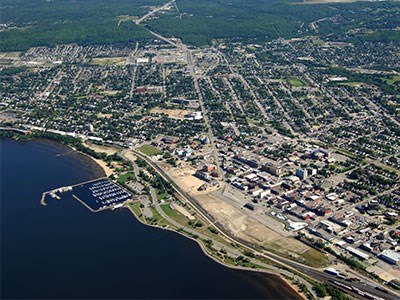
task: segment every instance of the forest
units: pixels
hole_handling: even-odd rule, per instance
[[[152,29],[168,36],[177,36],[182,38],[184,42],[199,46],[206,44],[211,44],[214,39],[235,38],[250,39],[267,39],[299,37],[307,35],[328,36],[341,38],[342,35],[348,35],[350,30],[361,27],[367,29],[382,30],[372,36],[370,40],[385,41],[398,40],[398,31],[393,30],[400,22],[400,4],[395,2],[362,2],[318,4],[305,4],[299,1],[273,0],[203,0],[196,1],[186,0],[177,0],[177,5],[181,13],[171,13],[154,20],[148,21],[148,26]],[[350,34],[361,40],[369,40],[369,35]],[[314,30],[310,25],[316,22],[316,27]]]
[[[308,35],[326,36],[350,39],[355,42],[364,40],[377,41],[399,41],[399,33],[395,29],[400,22],[400,3],[391,1],[314,4],[305,4],[301,2],[284,0],[175,0],[179,10],[174,9],[146,22],[145,26],[164,35],[181,37],[185,43],[197,46],[210,45],[215,39],[260,40],[297,37]],[[67,0],[3,0],[1,5],[2,25],[0,33],[1,51],[23,51],[33,46],[51,46],[64,43],[77,43],[81,45],[125,43],[146,39],[151,37],[146,30],[130,21],[119,22],[118,15],[141,16],[150,10],[150,6],[164,4],[167,0],[79,0],[75,1]],[[374,31],[368,34],[356,32],[360,28]]]
[[[124,15],[135,16],[140,16],[149,11],[149,6],[161,4],[165,2],[161,0],[116,0],[112,1],[102,0],[79,0],[75,1],[61,0],[46,1],[42,0],[2,0],[1,7],[1,16],[3,27],[0,33],[1,51],[23,51],[35,46],[53,46],[57,44],[76,43],[81,45],[127,43],[149,38],[150,34],[144,29],[131,22],[123,22],[119,23],[118,16]]]

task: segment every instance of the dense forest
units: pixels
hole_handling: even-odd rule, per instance
[[[362,40],[377,41],[399,41],[399,31],[393,30],[400,22],[400,3],[391,1],[318,4],[305,4],[299,1],[276,0],[176,0],[178,10],[174,8],[147,22],[146,26],[168,36],[178,36],[187,43],[195,45],[211,44],[214,39],[229,38],[273,39],[280,37],[287,38],[307,35],[332,36],[351,38],[355,42]],[[2,51],[26,50],[33,46],[51,46],[62,43],[77,43],[82,45],[124,43],[150,38],[147,31],[130,21],[120,22],[118,16],[141,16],[150,10],[149,6],[163,4],[167,0],[72,0],[3,0],[1,5],[2,25],[0,35]],[[367,34],[351,30],[360,28],[373,30]]]
[[[150,37],[147,31],[131,22],[123,22],[119,23],[118,16],[124,15],[135,16],[140,16],[146,13],[151,5],[156,5],[166,2],[161,0],[118,0],[114,1],[102,0],[79,0],[75,1],[61,0],[48,1],[44,0],[2,0],[1,7],[1,23],[7,26],[0,31],[1,51],[11,51],[26,50],[33,46],[52,46],[63,43],[77,43],[82,45],[124,43],[145,39]]]
[[[308,35],[331,36],[353,35],[348,31],[357,28],[381,30],[372,36],[359,34],[355,35],[359,40],[368,39],[380,41],[392,40],[399,41],[398,31],[392,29],[397,27],[400,22],[400,4],[395,2],[366,2],[315,4],[305,4],[298,1],[272,0],[202,0],[198,1],[184,0],[176,0],[180,13],[171,13],[159,19],[149,21],[148,25],[153,29],[169,36],[173,35],[183,38],[184,42],[196,45],[210,44],[213,39],[242,37],[243,38],[264,38],[268,39],[281,37],[286,38]],[[310,25],[314,22],[315,28]]]

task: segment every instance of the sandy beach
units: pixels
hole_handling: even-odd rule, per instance
[[[85,142],[84,145],[89,148],[95,151],[100,153],[103,152],[107,154],[107,155],[111,155],[116,153],[120,150],[119,149],[112,147],[103,146],[94,144],[89,142]],[[114,171],[111,167],[107,166],[107,163],[100,159],[97,159],[89,155],[86,155],[89,157],[97,163],[103,170],[107,177],[113,174],[115,172]]]
[[[108,166],[107,167],[107,163],[102,160],[98,159],[95,158],[90,155],[87,154],[83,152],[79,151],[73,147],[69,146],[72,150],[88,157],[94,161],[95,162],[102,168],[104,172],[107,177],[113,174],[114,172],[114,170]]]
[[[115,171],[111,168],[107,166],[107,163],[99,159],[96,159],[90,156],[88,157],[90,157],[102,168],[107,177],[113,174],[114,172]]]
[[[307,300],[307,297],[305,293],[301,291],[300,292],[299,286],[298,286],[293,282],[282,276],[277,275],[280,277],[281,281],[282,280],[299,295],[302,299]]]

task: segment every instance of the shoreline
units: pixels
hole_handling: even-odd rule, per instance
[[[123,206],[123,208],[127,208],[141,224],[151,227],[170,231],[189,239],[197,243],[204,254],[211,259],[217,263],[225,267],[232,269],[251,272],[256,272],[265,274],[270,276],[274,276],[283,281],[286,286],[295,294],[301,299],[307,299],[306,295],[300,291],[299,292],[298,286],[280,274],[262,269],[255,269],[238,266],[234,266],[221,261],[216,258],[209,253],[202,242],[191,237],[181,233],[178,231],[167,226],[165,227],[160,226],[156,225],[147,224],[137,216],[130,206]],[[72,146],[68,144],[44,138],[36,138],[56,143],[59,143],[66,146],[73,151],[90,159],[94,162],[102,169],[104,174],[108,177],[113,174],[114,174],[114,170],[107,166],[106,162],[100,159],[97,159],[88,154],[82,152],[76,149]],[[14,140],[19,141],[13,138],[11,138]]]
[[[189,239],[197,243],[204,254],[211,259],[217,263],[225,267],[232,269],[252,272],[256,272],[278,277],[281,280],[297,295],[302,299],[305,300],[308,298],[304,293],[300,292],[297,285],[281,275],[276,273],[267,271],[268,270],[246,268],[246,267],[235,266],[227,264],[217,259],[207,252],[204,245],[199,241],[189,236],[183,234],[175,230],[168,227],[164,227],[155,225],[151,225],[144,222],[139,218],[129,206],[124,206],[121,208],[127,208],[140,223],[146,226],[174,232],[179,235]],[[106,164],[103,160],[95,158],[72,147],[68,145],[66,145],[74,151],[85,156],[89,158],[102,168],[107,177],[108,177],[115,172],[109,167]]]
[[[274,276],[283,281],[286,286],[302,299],[307,300],[307,296],[303,293],[299,291],[298,286],[294,283],[280,274],[262,269],[255,269],[238,266],[234,266],[221,261],[217,259],[208,252],[205,247],[204,244],[200,241],[177,231],[168,227],[169,226],[163,227],[163,226],[148,224],[146,223],[138,217],[130,206],[123,206],[122,208],[128,209],[137,221],[138,221],[145,226],[151,227],[172,232],[196,242],[202,251],[204,255],[211,259],[217,263],[223,266],[231,269],[252,272],[256,272],[265,274],[270,276]]]
[[[95,163],[101,167],[106,176],[107,177],[112,176],[110,175],[114,174],[114,170],[106,165],[108,164],[99,159],[95,159],[95,158],[87,154],[76,151],[78,152],[87,156],[91,158]],[[77,150],[73,150],[75,151]]]
[[[97,164],[103,171],[105,176],[108,177],[114,174],[114,170],[108,166],[106,162],[100,159],[97,159],[90,155],[86,153],[82,152],[78,150],[72,146],[67,144],[61,143],[63,144],[70,148],[73,151],[89,158]],[[50,139],[49,141],[51,141]]]
[[[70,149],[76,153],[78,153],[85,156],[89,158],[93,161],[102,169],[105,176],[108,177],[114,174],[114,170],[110,167],[106,165],[108,164],[103,160],[94,158],[94,157],[75,148],[71,145],[65,142],[49,139],[51,138],[41,137],[33,137],[23,141],[24,142],[37,139],[40,140],[44,140],[50,142],[58,143],[66,146]],[[9,137],[0,137],[2,138],[9,139],[7,138],[17,141],[21,141],[16,136],[13,136]]]

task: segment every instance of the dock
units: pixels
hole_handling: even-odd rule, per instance
[[[126,189],[115,183],[106,177],[87,181],[70,186],[62,187],[43,193],[40,203],[45,206],[47,205],[46,201],[46,197],[49,196],[54,199],[59,200],[65,195],[69,195],[82,204],[92,212],[98,212],[107,209],[116,209],[121,207],[126,203],[133,201],[133,197]]]

